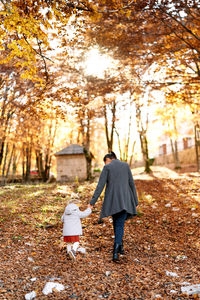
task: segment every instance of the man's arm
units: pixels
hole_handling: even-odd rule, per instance
[[[94,193],[91,201],[90,202],[91,205],[94,205],[98,199],[103,190],[104,187],[107,181],[108,171],[107,167],[105,165],[101,173],[98,184]]]

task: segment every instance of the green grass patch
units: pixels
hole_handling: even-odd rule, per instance
[[[143,216],[143,212],[139,209],[137,209],[137,215],[138,217],[142,217]]]
[[[18,236],[14,236],[13,235],[12,240],[21,240],[23,237],[19,235]]]
[[[45,205],[40,208],[41,212],[47,213],[48,212],[57,212],[63,210],[64,212],[64,207],[63,209],[61,205],[54,205],[54,203],[50,203],[52,204]]]
[[[36,185],[21,185],[18,187],[15,186],[3,189],[3,192],[0,196],[0,208],[4,212],[4,216],[2,213],[0,220],[1,224],[6,220],[5,215],[9,215],[9,218],[11,218],[15,224],[22,224],[31,226],[36,227],[45,228],[46,225],[51,225],[56,226],[60,221],[60,219],[66,205],[66,198],[59,194],[60,186],[55,186],[55,184],[49,185],[41,184]],[[71,191],[71,187],[65,186],[60,187],[67,191]]]

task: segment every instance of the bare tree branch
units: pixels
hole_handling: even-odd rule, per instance
[[[44,59],[46,59],[52,62],[55,62],[53,60],[49,58],[42,54],[42,51],[39,51],[39,52],[34,48],[32,46],[27,39],[24,33],[23,36],[23,37],[26,42],[32,49],[35,53],[39,55]],[[38,39],[36,36],[37,41],[38,43]],[[20,39],[20,38],[18,35],[19,39]]]
[[[200,37],[199,37],[195,34],[186,26],[180,21],[171,14],[163,9],[164,8],[160,7],[160,10],[167,15],[176,22],[180,25],[190,34],[196,39],[200,41]]]
[[[11,13],[11,11],[7,5],[3,0],[0,0],[8,12]]]
[[[80,7],[82,6],[77,6],[73,3],[72,2],[68,3],[67,2],[66,0],[65,1],[65,2],[68,7],[83,11],[91,12],[95,12],[103,14],[108,13],[113,13],[117,12],[130,8],[130,7],[135,1],[133,0],[131,1],[126,5],[118,9],[114,10],[108,10],[104,11],[98,10],[94,11],[94,10],[90,8]]]
[[[42,58],[42,59],[44,63],[44,67],[45,71],[46,80],[47,82],[49,77],[48,73],[47,66],[45,58],[42,54],[41,44],[38,39],[39,38],[35,38],[37,39],[37,43],[39,48],[39,53]]]

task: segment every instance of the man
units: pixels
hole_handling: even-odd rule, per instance
[[[128,164],[117,159],[117,158],[114,152],[105,155],[104,160],[105,165],[101,173],[98,184],[95,191],[91,201],[90,200],[90,205],[94,206],[99,197],[102,192],[105,185],[106,185],[104,200],[102,205],[100,219],[108,216],[112,216],[113,220],[113,224],[115,236],[113,252],[113,261],[118,261],[118,253],[124,254],[123,244],[124,224],[126,219],[136,215],[137,213],[136,208],[138,205],[138,200],[135,186],[134,182],[130,168]]]

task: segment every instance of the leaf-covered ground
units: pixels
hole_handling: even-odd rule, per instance
[[[153,176],[141,178],[135,180],[140,201],[138,216],[126,223],[124,240],[126,255],[120,258],[120,263],[112,263],[113,232],[111,219],[107,217],[102,224],[97,224],[102,199],[99,200],[92,214],[82,222],[84,229],[84,234],[81,239],[81,245],[87,248],[86,256],[79,254],[74,264],[67,257],[62,241],[62,226],[60,219],[67,201],[72,193],[78,193],[82,203],[80,208],[85,209],[97,183],[91,183],[64,185],[53,184],[49,185],[12,185],[1,187],[0,194],[0,246],[1,250],[0,263],[0,299],[24,299],[24,295],[34,290],[37,295],[37,299],[117,299],[179,299],[198,298],[198,295],[186,296],[181,291],[181,286],[187,282],[191,284],[200,284],[200,185],[198,176],[182,176],[175,179],[163,178]],[[65,285],[65,290],[60,292],[53,291],[53,293],[45,296],[42,291],[46,282],[52,280]],[[167,276],[166,271],[176,273],[178,277]],[[36,278],[35,282],[30,280]]]

